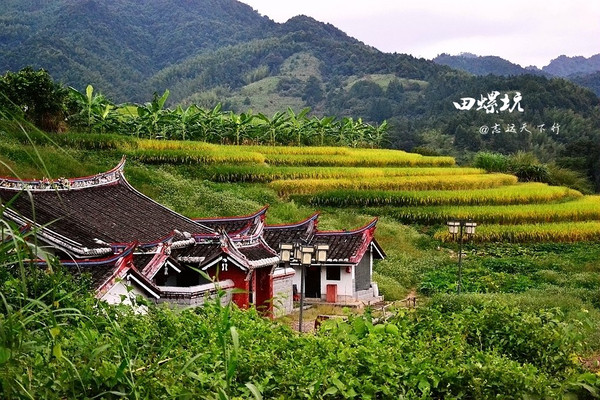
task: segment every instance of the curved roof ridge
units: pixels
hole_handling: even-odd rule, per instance
[[[192,218],[192,220],[199,223],[206,222],[219,222],[234,221],[249,220],[265,214],[269,207],[269,204],[259,209],[256,213],[240,216],[219,217],[205,218]]]
[[[375,227],[378,221],[376,216],[372,221],[361,227],[357,229],[348,231],[341,230],[319,231],[315,232],[315,236],[328,235],[352,235],[362,233]]]
[[[91,187],[95,187],[118,183],[123,177],[122,173],[127,158],[123,156],[119,163],[114,167],[108,171],[89,176],[69,178],[47,179],[49,178],[35,179],[24,179],[5,177],[0,177],[0,188],[17,191],[25,190],[32,191],[46,191],[69,190],[76,190]]]
[[[291,224],[281,224],[265,225],[265,229],[276,229],[295,228],[299,227],[315,220],[320,216],[320,212],[317,211],[312,215],[305,219],[299,222]]]

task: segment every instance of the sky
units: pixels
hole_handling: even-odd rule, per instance
[[[434,0],[305,0],[239,0],[250,6],[261,14],[281,23],[296,15],[306,15],[322,22],[330,23],[356,39],[385,52],[403,53],[430,59],[442,53],[456,54],[467,52],[479,55],[495,55],[524,66],[534,65],[541,68],[560,55],[588,57],[600,53],[600,0],[594,0],[458,0],[452,1]]]

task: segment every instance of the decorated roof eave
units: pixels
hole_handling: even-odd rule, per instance
[[[189,298],[198,297],[201,295],[213,293],[222,289],[231,289],[235,287],[234,281],[228,279],[222,281],[214,282],[188,287],[159,286],[157,286],[161,293],[161,298],[168,298],[175,296],[178,298]]]
[[[138,242],[134,242],[129,244],[129,246],[120,252],[107,257],[99,258],[93,258],[77,260],[71,259],[60,260],[61,265],[66,266],[88,266],[107,265],[115,263],[120,259],[128,256],[132,254]],[[35,260],[34,263],[39,266],[47,265],[47,260]]]
[[[128,250],[126,254],[118,258],[115,264],[115,270],[98,288],[96,292],[96,298],[101,298],[116,284],[122,279],[132,280],[136,282],[138,287],[139,287],[156,299],[160,298],[160,290],[135,267],[133,263],[133,249],[138,245],[135,241]]]
[[[76,258],[81,258],[106,255],[113,253],[113,249],[108,245],[95,248],[88,248],[77,242],[60,234],[45,226],[40,225],[10,209],[4,208],[3,215],[7,218],[13,221],[21,226],[34,231],[37,237],[58,249]]]
[[[137,248],[143,250],[153,249],[168,243],[172,249],[176,249],[183,248],[189,246],[194,245],[196,242],[193,236],[187,232],[180,232],[176,230],[170,231],[170,233],[163,237],[151,242],[142,242],[138,244]],[[125,242],[123,243],[111,243],[110,246],[114,249],[118,249],[127,247],[130,243]],[[176,236],[180,236],[184,238],[183,240],[173,241]]]
[[[253,244],[237,247],[240,248],[261,246],[270,253],[271,253],[271,257],[265,258],[258,260],[248,260],[244,255],[244,257],[251,268],[257,268],[279,264],[280,260],[279,254],[273,249],[269,246],[262,236],[261,236],[257,242]]]
[[[79,190],[94,187],[106,186],[118,183],[123,177],[123,171],[126,159],[124,155],[118,165],[108,171],[89,176],[73,178],[60,178],[53,180],[46,178],[39,180],[29,180],[5,177],[0,177],[0,188],[17,192],[22,191],[38,192],[41,191],[62,191]]]
[[[153,257],[148,263],[141,271],[141,274],[145,276],[151,280],[156,274],[163,266],[169,257],[171,253],[171,249],[169,243],[163,243],[159,245],[158,250]]]

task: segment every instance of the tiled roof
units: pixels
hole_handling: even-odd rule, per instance
[[[44,226],[40,236],[55,244],[64,239],[72,245],[67,249],[81,256],[87,256],[86,249],[108,248],[111,243],[129,243],[135,241],[146,243],[158,241],[172,234],[175,229],[182,232],[211,234],[211,230],[157,203],[134,189],[123,177],[121,169],[111,174],[118,174],[117,179],[104,179],[97,184],[91,183],[79,186],[65,184],[62,188],[40,189],[37,181],[27,181],[21,185],[29,188],[19,191],[18,185],[12,181],[0,180],[0,201],[17,212],[8,216],[23,224],[35,221],[33,225]],[[91,178],[87,178],[91,182],[95,181]]]
[[[259,220],[263,220],[268,207],[266,206],[255,213],[250,215],[229,217],[207,218],[196,218],[194,221],[214,230],[223,230],[229,234],[236,234],[241,233],[246,230],[250,230],[253,225]]]
[[[238,247],[238,250],[251,262],[255,261],[259,261],[265,259],[270,259],[279,255],[265,243],[260,241],[254,245]]]
[[[266,225],[264,228],[264,238],[267,243],[272,249],[279,250],[279,245],[282,243],[292,243],[304,240],[309,240],[316,231],[319,213],[316,213],[308,218],[298,223],[285,225]]]
[[[190,264],[204,264],[213,260],[220,256],[223,252],[220,243],[216,242],[217,243],[207,243],[199,244],[173,252],[172,255],[178,261]]]

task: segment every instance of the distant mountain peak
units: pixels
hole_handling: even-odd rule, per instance
[[[600,53],[587,58],[582,56],[571,56],[561,55],[554,59],[546,66],[542,68],[543,71],[553,75],[563,77],[587,75],[600,71]]]

